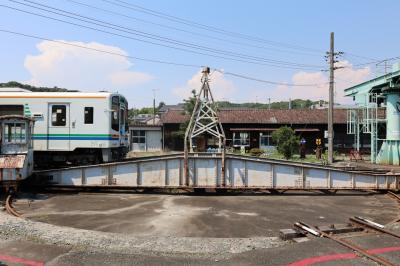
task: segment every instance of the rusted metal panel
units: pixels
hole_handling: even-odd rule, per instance
[[[0,155],[0,168],[3,169],[10,169],[23,168],[26,155],[22,155],[21,154],[17,155]]]

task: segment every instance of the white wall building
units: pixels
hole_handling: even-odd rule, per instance
[[[163,140],[162,125],[143,125],[132,125],[129,127],[130,135],[131,151],[138,152],[148,152],[163,151]]]

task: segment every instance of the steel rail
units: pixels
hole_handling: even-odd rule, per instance
[[[21,217],[21,214],[17,212],[11,204],[12,198],[11,194],[10,196],[9,194],[6,199],[5,207],[7,212],[11,215],[18,217]]]
[[[399,202],[400,204],[400,196],[390,191],[387,192],[388,196],[389,196],[393,198]]]
[[[308,225],[302,222],[300,222],[293,224],[297,227],[304,231],[311,233],[316,236],[323,237],[330,239],[346,247],[355,251],[361,255],[370,259],[380,264],[380,265],[389,266],[395,266],[397,265],[393,263],[384,258],[381,257],[370,253],[365,249],[347,241],[326,233],[314,227]]]
[[[397,234],[391,231],[384,229],[384,226],[381,227],[370,223],[361,219],[358,217],[352,217],[348,219],[353,223],[360,225],[363,227],[375,230],[375,231],[393,236],[393,237],[400,238],[400,234]]]
[[[394,199],[400,204],[400,196],[390,191],[389,192],[388,190],[387,195],[390,197]],[[390,222],[385,225],[388,225],[393,224],[399,222],[400,220],[400,212],[397,217],[398,218],[396,218]],[[400,208],[400,205],[399,206]]]

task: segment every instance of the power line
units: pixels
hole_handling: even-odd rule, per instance
[[[23,33],[8,30],[0,28],[0,32],[2,32],[21,36],[35,39],[47,41],[60,44],[79,48],[94,51],[111,55],[116,56],[132,59],[149,62],[154,63],[165,64],[170,65],[187,67],[196,68],[200,68],[203,67],[199,65],[187,64],[180,63],[160,60],[154,59],[145,58],[133,56],[112,52],[100,49],[85,46],[68,42],[58,41],[60,40],[55,40],[40,36]]]
[[[170,15],[134,4],[119,0],[112,1],[106,0],[101,0],[113,5],[130,9],[139,12],[148,14],[157,17],[178,23],[197,28],[233,37],[267,44],[280,47],[284,46],[284,47],[297,50],[321,52],[321,50],[290,44],[268,40],[261,38],[240,33],[226,30],[209,25],[207,25]]]
[[[137,41],[148,43],[155,45],[166,47],[177,50],[182,51],[204,55],[214,57],[235,61],[254,64],[293,69],[307,69],[314,68],[313,66],[309,66],[309,67],[301,65],[298,66],[293,63],[281,61],[274,60],[266,61],[266,59],[262,59],[267,63],[258,62],[263,60],[260,59],[249,57],[245,59],[241,59],[223,56],[219,55],[219,52],[215,52],[208,48],[208,52],[217,53],[217,55],[200,52],[180,47],[173,46],[146,40],[131,37],[113,32],[76,23],[32,12],[4,5],[0,5],[0,6],[21,12],[57,21],[76,26],[89,29],[96,31],[105,33]],[[123,31],[119,29],[103,25],[93,22],[77,18],[51,11],[36,7],[34,8],[43,10],[47,12],[54,13],[62,16],[89,23],[116,30]],[[159,41],[164,41],[157,38],[136,34],[146,38],[155,39]],[[190,48],[195,49],[202,49],[197,47],[189,46]],[[15,2],[21,4],[18,1],[10,0],[8,1]],[[230,54],[225,52],[228,56],[232,56]],[[245,60],[247,59],[253,60],[254,61]],[[171,43],[176,44],[175,41]],[[238,55],[233,54],[234,57]],[[188,46],[187,44],[182,46]],[[134,34],[129,32],[127,33]]]
[[[153,63],[163,64],[170,65],[186,67],[191,68],[200,68],[205,67],[200,65],[180,63],[168,61],[132,56],[124,54],[113,52],[81,45],[48,38],[40,36],[18,32],[0,28],[0,32],[6,33],[23,37],[47,41],[68,46],[76,47],[82,49],[93,51],[110,55],[115,56],[138,60]],[[316,84],[295,84],[279,82],[265,80],[247,76],[246,75],[229,72],[226,72],[222,70],[217,68],[213,68],[214,70],[226,75],[234,76],[239,78],[275,85],[298,86],[302,87],[311,86],[320,86],[326,83]]]
[[[264,83],[275,85],[283,85],[291,87],[302,87],[321,86],[327,84],[329,83],[324,83],[316,84],[318,83],[312,84],[300,84],[288,83],[271,81],[260,79],[244,75],[230,72],[226,72],[222,70],[216,69],[214,70],[223,74],[241,78],[244,79],[255,81],[259,82]]]
[[[104,27],[110,28],[127,33],[141,36],[147,38],[153,39],[187,47],[197,49],[205,50],[209,52],[217,53],[221,53],[230,56],[238,56],[244,59],[251,60],[260,61],[285,65],[289,65],[303,67],[311,67],[320,68],[323,66],[310,65],[284,61],[264,58],[255,56],[248,55],[241,53],[212,48],[191,43],[179,41],[169,38],[153,34],[148,33],[130,28],[114,24],[104,21],[92,18],[75,13],[41,4],[36,2],[27,0],[22,0],[27,2],[47,8],[45,9],[40,8],[26,4],[13,0],[9,0],[9,1],[23,5],[53,13],[59,15],[68,17],[74,19],[78,19],[64,14],[61,14],[47,9],[56,10],[65,13],[70,14],[77,17],[83,18],[84,20],[79,19],[78,20]],[[97,23],[93,23],[94,20]],[[101,25],[103,24],[107,26]]]
[[[365,66],[374,64],[374,65],[387,61],[391,61],[400,59],[400,56],[395,56],[397,57],[394,57],[378,60],[373,61],[361,64],[355,65],[353,66]]]
[[[366,57],[367,56],[358,55],[353,53],[345,52],[346,55],[351,55],[349,56],[356,57],[362,59],[369,60],[367,61],[377,60],[376,58]]]
[[[167,25],[154,22],[131,16],[121,13],[101,8],[91,5],[74,0],[64,0],[81,6],[82,6],[103,12],[130,19],[130,20],[139,21],[143,23],[154,25],[160,27],[177,31],[191,34],[197,36],[199,36],[231,44],[236,44],[245,47],[251,47],[264,50],[285,53],[302,55],[315,56],[321,56],[321,53],[311,52],[302,52],[286,50],[278,49],[278,48],[256,45],[249,43],[240,42],[217,37],[206,34],[201,33],[188,30]]]

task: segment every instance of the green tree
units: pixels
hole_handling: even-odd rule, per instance
[[[192,94],[188,99],[184,99],[184,104],[183,108],[184,108],[183,114],[190,117],[194,109],[194,108],[196,101],[196,90],[192,90],[191,92]],[[179,130],[172,133],[173,137],[175,137],[183,139],[185,135],[186,130],[189,124],[189,120],[187,120],[179,125]]]
[[[294,153],[298,148],[299,144],[299,137],[296,136],[294,132],[290,127],[284,126],[273,132],[272,137],[273,141],[277,144],[277,148],[278,152],[282,154],[287,160],[291,158]]]
[[[157,110],[159,110],[166,105],[165,102],[161,101],[160,103],[159,101],[159,104],[157,108]]]
[[[196,101],[196,90],[193,89],[191,92],[192,94],[188,99],[184,99],[184,110],[185,114],[187,114],[191,115],[191,114],[193,111]]]

